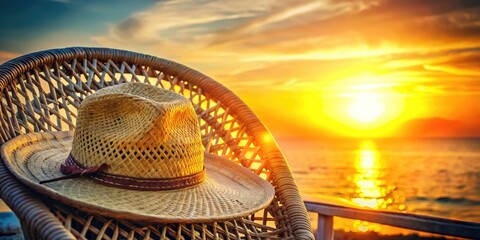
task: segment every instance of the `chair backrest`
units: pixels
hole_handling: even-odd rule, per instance
[[[191,100],[200,121],[203,143],[207,151],[227,158],[251,170],[271,183],[276,188],[276,194],[272,204],[263,211],[248,217],[232,221],[197,224],[178,224],[158,225],[133,223],[91,215],[52,201],[46,198],[50,209],[69,231],[79,238],[88,236],[123,237],[142,237],[182,239],[186,238],[255,239],[261,238],[280,239],[313,239],[310,223],[287,162],[268,131],[250,109],[232,92],[211,78],[187,67],[171,61],[147,55],[121,50],[101,48],[69,48],[50,50],[29,54],[10,61],[0,66],[0,144],[18,135],[31,132],[74,130],[78,105],[86,96],[104,87],[127,82],[140,82],[171,90],[181,94]],[[4,196],[9,193],[0,193]]]

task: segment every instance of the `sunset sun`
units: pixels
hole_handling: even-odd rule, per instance
[[[378,119],[383,113],[385,109],[384,105],[381,101],[380,97],[378,94],[367,92],[366,92],[355,95],[348,109],[349,116],[358,121],[364,123],[369,123],[374,121]]]

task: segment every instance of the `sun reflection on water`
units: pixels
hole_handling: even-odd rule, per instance
[[[381,168],[379,158],[379,154],[373,142],[369,141],[363,141],[360,146],[360,148],[357,152],[355,162],[355,167],[356,173],[353,178],[353,182],[355,183],[355,191],[351,200],[353,202],[361,206],[373,208],[377,209],[381,207],[382,197],[382,187],[384,184],[380,179],[380,173],[379,169]]]
[[[355,153],[355,160],[354,164],[355,172],[351,178],[353,185],[352,194],[350,200],[359,206],[385,210],[397,210],[404,211],[405,207],[397,193],[397,189],[394,184],[387,182],[387,177],[384,170],[385,166],[382,160],[381,155],[374,142],[370,141],[361,141],[359,148]],[[365,232],[368,231],[378,231],[382,229],[381,225],[356,220],[353,224],[353,228],[357,231]]]

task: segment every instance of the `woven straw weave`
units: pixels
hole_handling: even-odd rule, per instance
[[[95,166],[104,163],[108,164],[107,173],[125,176],[147,178],[170,178],[191,175],[203,170],[203,151],[198,120],[189,100],[176,93],[148,85],[137,83],[138,84],[119,85],[101,90],[90,96],[83,102],[78,115],[72,151],[72,156],[83,166]]]

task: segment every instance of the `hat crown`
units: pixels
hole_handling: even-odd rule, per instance
[[[109,174],[139,178],[175,178],[195,174],[202,171],[204,166],[204,151],[197,116],[189,100],[182,96],[171,91],[140,83],[118,85],[102,89],[86,98],[79,109],[71,154],[78,164],[85,167],[107,164],[108,168],[104,172]]]

